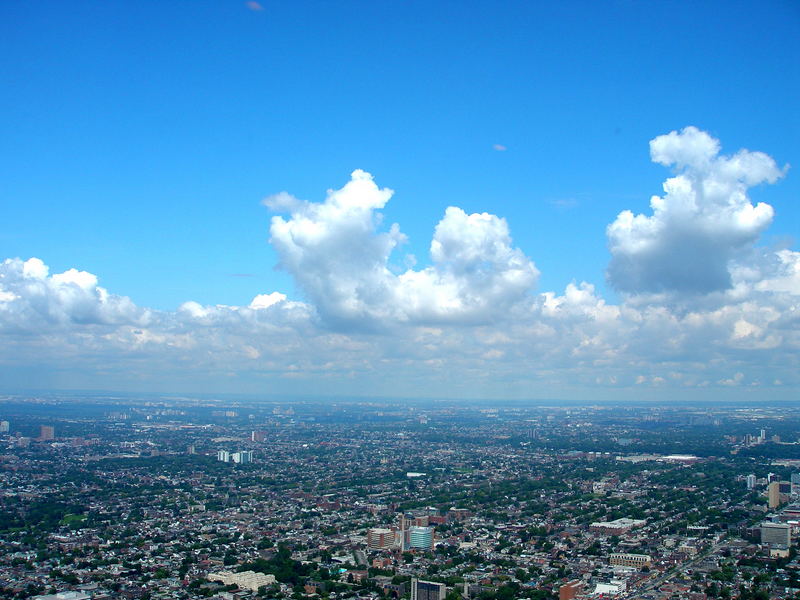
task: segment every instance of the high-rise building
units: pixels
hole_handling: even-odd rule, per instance
[[[446,593],[446,585],[443,583],[424,581],[412,578],[411,583],[411,600],[444,600]]]
[[[781,481],[773,481],[768,486],[767,493],[768,491],[768,504],[769,508],[777,508],[783,503],[788,502],[791,485],[789,482]]]
[[[787,547],[790,545],[791,535],[791,525],[784,523],[780,523],[766,522],[761,525],[761,542],[764,544],[770,544],[770,546]]]
[[[411,513],[401,513],[398,518],[398,526],[401,531],[408,530],[411,526],[425,527],[429,525],[429,517],[427,514],[418,516]]]
[[[40,427],[40,434],[39,439],[43,441],[49,441],[55,439],[54,430],[54,426],[42,425]]]
[[[231,455],[232,462],[239,464],[248,464],[252,462],[253,456],[253,451],[240,451]]]
[[[755,488],[756,482],[756,476],[753,474],[751,474],[746,477],[747,490],[752,490]]]
[[[226,462],[226,463],[230,461],[230,454],[228,451],[224,450],[219,450],[217,454],[217,460],[221,462]]]
[[[790,478],[791,490],[791,494],[795,495],[800,494],[800,473],[793,473]]]
[[[367,537],[367,544],[370,549],[377,550],[392,548],[396,546],[396,532],[393,530],[385,528],[372,528],[368,530]]]
[[[407,548],[426,549],[433,549],[434,531],[433,527],[423,527],[413,526],[408,529],[408,541]]]
[[[1,421],[0,422],[0,433],[8,433],[10,430],[10,426],[9,421],[5,420]]]
[[[264,442],[266,438],[266,434],[267,435],[265,431],[252,431],[251,434],[251,441],[254,442]]]

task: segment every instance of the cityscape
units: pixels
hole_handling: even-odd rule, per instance
[[[800,600],[800,0],[435,0],[1,0],[0,25],[0,600]]]
[[[4,398],[0,405],[0,545],[0,596],[46,600],[214,598],[236,600],[275,598],[541,599],[606,598],[686,599],[721,598],[794,598],[800,591],[800,563],[795,552],[800,520],[800,405],[754,408],[734,405],[679,406],[500,403],[495,409],[477,403],[304,400],[290,403],[266,400],[74,395]]]

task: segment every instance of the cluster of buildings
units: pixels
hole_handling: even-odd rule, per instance
[[[431,523],[435,520],[439,522],[445,522],[445,520],[437,515],[433,516],[425,514],[418,516],[410,514],[399,514],[397,526],[387,528],[381,527],[368,529],[366,538],[367,546],[372,550],[433,550],[435,537],[435,530]]]
[[[450,594],[464,598],[623,598],[700,600],[700,596],[758,586],[773,598],[787,598],[800,591],[800,582],[792,574],[790,555],[800,514],[788,501],[770,509],[770,485],[795,481],[789,469],[691,446],[692,454],[654,453],[653,418],[664,419],[670,447],[674,447],[674,423],[694,423],[649,413],[639,417],[642,429],[628,412],[616,417],[601,409],[545,412],[537,416],[519,411],[427,411],[424,420],[417,411],[366,405],[357,410],[272,411],[261,423],[252,409],[216,410],[216,422],[175,420],[175,414],[125,412],[135,417],[95,423],[81,445],[68,442],[68,437],[20,448],[11,436],[0,437],[0,510],[13,526],[0,530],[0,598],[75,592],[97,600],[184,600],[214,597],[224,600],[300,597],[375,600],[392,597],[441,600]],[[584,444],[608,429],[626,444],[605,449]],[[74,421],[56,423],[66,434],[89,429]],[[749,491],[738,474],[752,470],[757,482]],[[246,469],[227,469],[220,462],[250,464]]]
[[[253,460],[253,451],[249,450],[242,450],[235,452],[230,452],[226,450],[219,450],[216,455],[218,461],[226,463],[231,462],[238,464],[250,464]]]

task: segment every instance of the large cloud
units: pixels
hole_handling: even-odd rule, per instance
[[[347,327],[384,325],[394,322],[488,322],[508,314],[510,307],[524,300],[535,284],[539,273],[533,263],[518,249],[513,247],[507,223],[504,219],[485,213],[468,215],[459,208],[449,207],[436,228],[430,250],[432,265],[422,270],[410,269],[396,275],[390,264],[391,252],[406,240],[396,224],[384,232],[379,231],[382,219],[377,210],[382,209],[392,196],[392,190],[378,188],[370,174],[357,169],[343,189],[329,191],[324,203],[302,202],[283,192],[264,201],[273,210],[290,212],[289,220],[275,216],[271,224],[271,241],[278,251],[282,266],[292,274],[328,324]]]
[[[652,217],[623,210],[608,228],[607,232],[612,259],[608,269],[608,278],[614,287],[628,293],[653,293],[670,292],[701,294],[728,289],[732,286],[729,263],[738,253],[748,248],[773,219],[772,207],[764,203],[752,204],[747,194],[748,188],[764,182],[774,183],[784,173],[765,153],[742,150],[731,156],[719,156],[719,142],[708,134],[693,127],[687,127],[681,131],[659,136],[650,142],[650,155],[655,163],[675,167],[676,175],[663,184],[665,195],[651,198]]]
[[[71,269],[59,274],[50,275],[48,267],[37,257],[24,261],[17,259],[8,259],[0,264],[0,328],[7,331],[42,333],[78,325],[98,325],[111,326],[123,324],[142,324],[149,320],[149,311],[137,308],[129,298],[110,294],[98,284],[97,277],[88,272]]]

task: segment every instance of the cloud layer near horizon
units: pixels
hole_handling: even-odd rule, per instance
[[[95,275],[73,269],[52,276],[41,259],[9,259],[0,264],[0,364],[75,369],[109,379],[178,381],[177,372],[203,380],[250,378],[269,386],[276,381],[294,381],[299,391],[336,390],[342,381],[361,382],[364,394],[411,393],[434,395],[476,392],[492,396],[535,396],[569,386],[581,389],[663,387],[785,387],[800,384],[800,253],[785,249],[773,252],[754,245],[774,217],[770,205],[750,203],[748,187],[777,181],[784,173],[767,154],[742,150],[731,156],[720,156],[718,141],[694,127],[655,138],[650,145],[652,161],[676,170],[664,185],[664,196],[651,198],[651,216],[624,211],[606,229],[611,257],[607,277],[624,294],[621,305],[608,305],[588,282],[569,284],[563,293],[535,291],[540,271],[513,242],[507,221],[497,216],[448,207],[432,235],[429,267],[411,268],[392,262],[405,237],[398,225],[383,226],[380,213],[394,192],[378,186],[367,172],[357,170],[341,189],[329,191],[323,203],[306,202],[282,192],[264,201],[274,213],[269,230],[282,267],[294,277],[307,301],[295,302],[278,292],[260,294],[247,306],[205,306],[189,301],[173,312],[149,310],[101,288]]]

